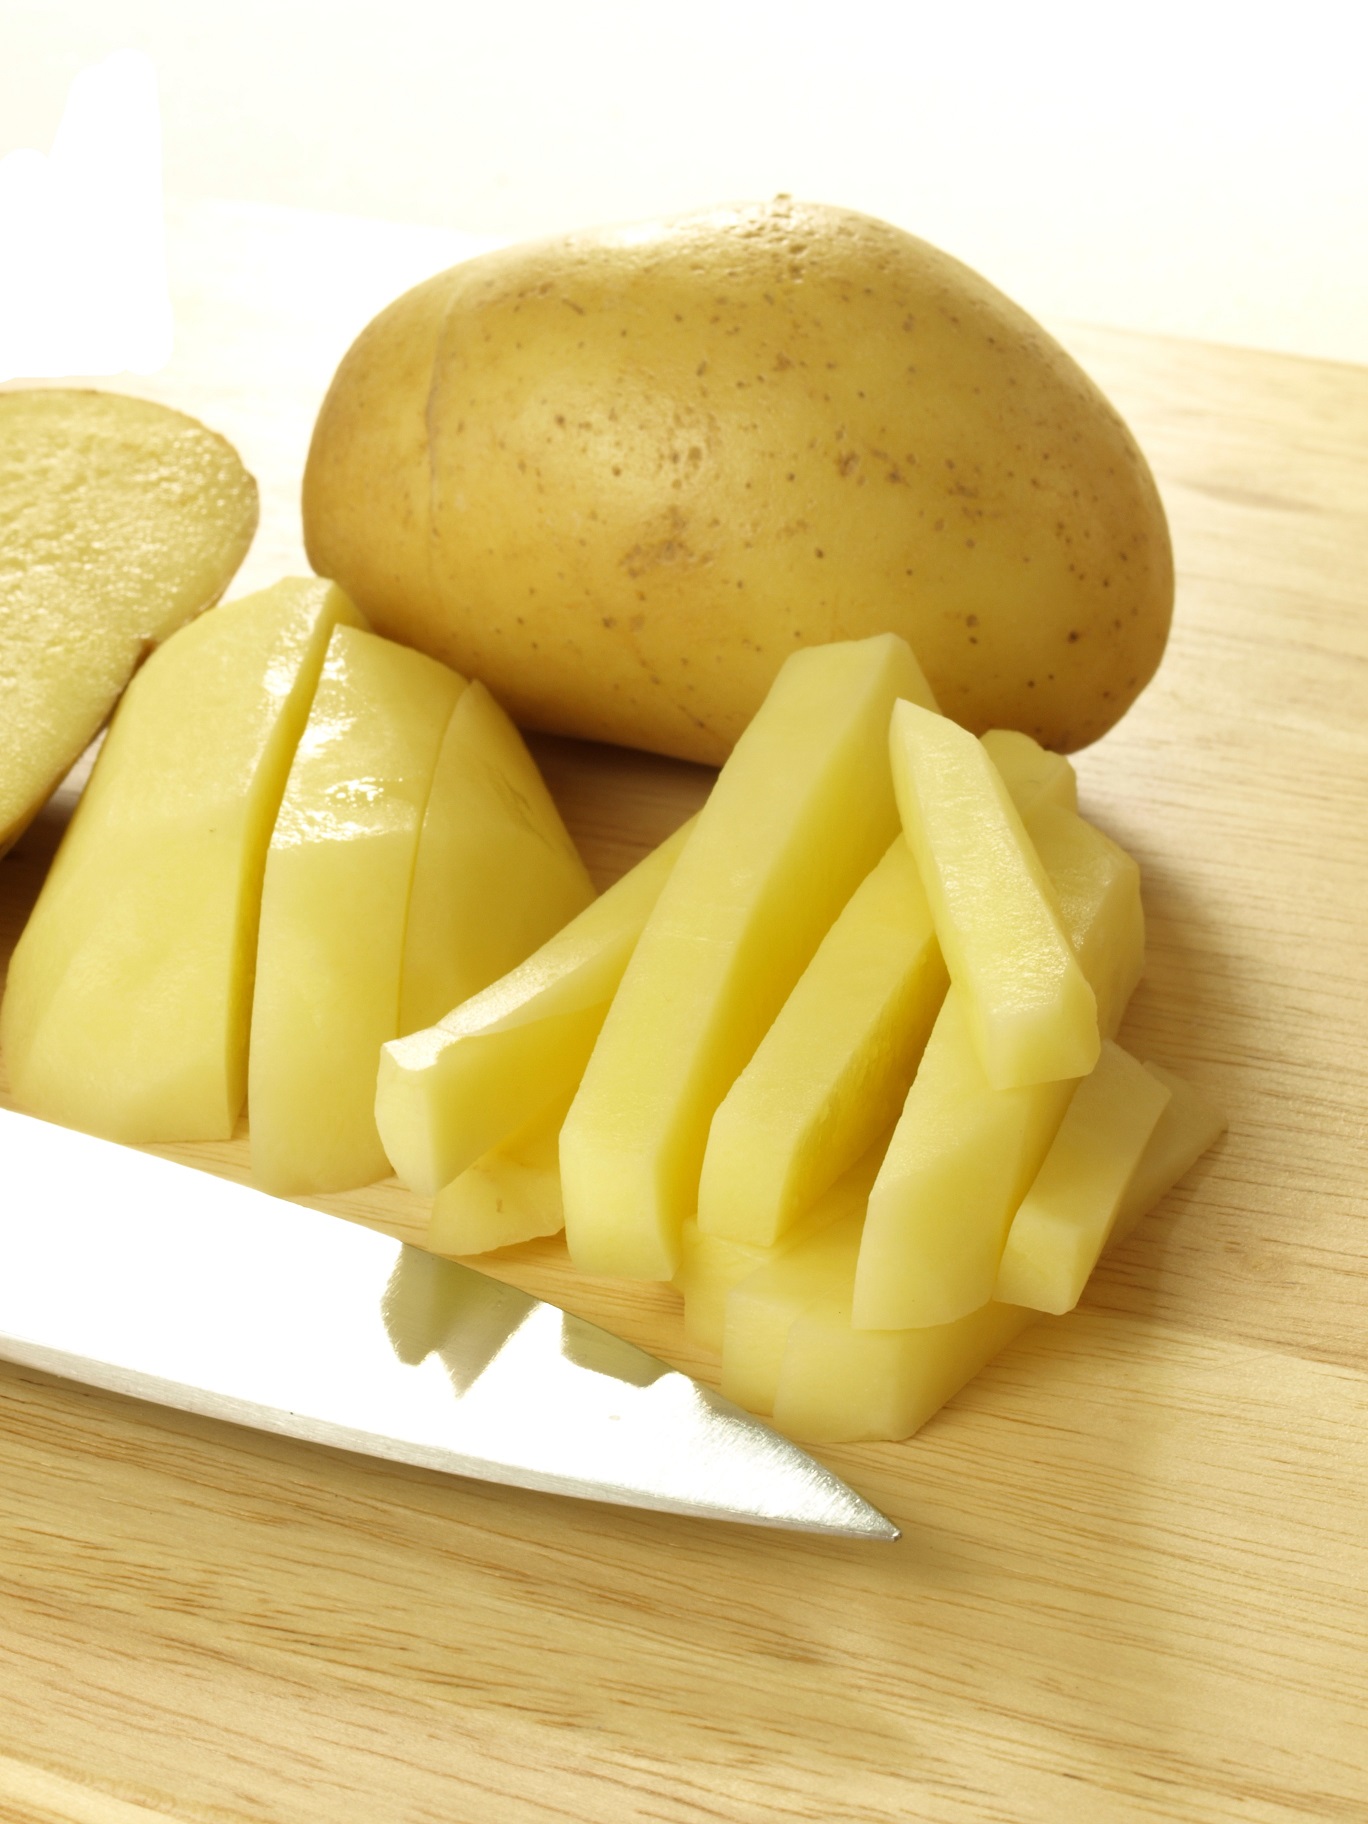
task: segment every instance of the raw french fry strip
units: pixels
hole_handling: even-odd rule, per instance
[[[374,1111],[386,1153],[398,1177],[412,1190],[433,1195],[578,1083],[641,930],[693,827],[691,821],[645,858],[519,966],[432,1026],[384,1045],[380,1059]]]
[[[910,852],[900,834],[843,908],[753,1056],[718,1108],[709,1132],[698,1196],[698,1224],[703,1233],[770,1246],[892,1125],[904,1102],[921,1052],[945,991],[946,977],[928,908]]]
[[[718,778],[692,838],[641,936],[561,1134],[561,1163],[568,1247],[582,1270],[668,1280],[677,1266],[683,1221],[694,1213],[708,1129],[717,1106],[747,1062],[847,898],[898,831],[886,757],[888,717],[899,695],[932,699],[905,642],[886,636],[809,648],[791,655]]]
[[[1002,1301],[1060,1315],[1074,1307],[1109,1235],[1128,1186],[1171,1092],[1120,1047],[1108,1039],[1096,1069],[1080,1083],[1034,1181],[1013,1218],[993,1294]]]
[[[851,1272],[795,1317],[787,1336],[773,1403],[774,1423],[788,1435],[813,1444],[901,1438],[911,1435],[1002,1349],[1042,1315],[1034,1310],[993,1301],[950,1324],[917,1329],[871,1331],[855,1329],[851,1323]],[[1121,1245],[1148,1211],[1174,1186],[1225,1128],[1224,1120],[1189,1084],[1153,1065],[1145,1066],[1171,1093],[1124,1197],[1108,1246]]]
[[[559,1130],[570,1101],[567,1094],[477,1161],[437,1193],[423,1244],[430,1252],[456,1256],[473,1255],[561,1232],[564,1222],[558,1163]]]
[[[1074,954],[1052,886],[1000,774],[980,742],[959,726],[912,703],[898,703],[889,735],[893,774],[903,826],[925,889],[950,978],[963,1001],[971,1035],[987,1081],[997,1090],[1084,1076],[1097,1060],[1099,1041],[1096,1000]]]
[[[948,1323],[979,1308],[991,1297],[1012,1216],[1041,1163],[1066,1109],[1073,1084],[1049,1081],[1002,1091],[988,1083],[969,1030],[968,1008],[953,982],[943,1003],[870,1201],[856,1282],[854,1317],[860,1328],[897,1328]],[[1030,818],[1030,828],[1056,893],[1071,943],[1093,982],[1104,1031],[1113,1031],[1139,976],[1144,946],[1138,870],[1133,860],[1085,820],[1055,806],[1044,806]]]
[[[888,1140],[887,1133],[821,1197],[812,1222],[801,1240],[769,1250],[767,1259],[728,1291],[725,1299],[721,1389],[725,1396],[755,1412],[767,1413],[772,1409],[787,1333],[796,1316],[833,1282],[849,1286],[869,1191]]]

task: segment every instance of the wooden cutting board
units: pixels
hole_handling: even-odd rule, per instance
[[[1153,461],[1172,517],[1181,580],[1176,627],[1164,671],[1123,724],[1078,763],[1085,807],[1141,859],[1151,935],[1149,968],[1123,1035],[1135,1050],[1187,1073],[1229,1111],[1229,1136],[1097,1276],[1078,1314],[1034,1329],[911,1442],[820,1453],[904,1528],[899,1545],[879,1548],[676,1520],[475,1485],[236,1430],[0,1366],[0,1819],[145,1824],[154,1820],[735,1821],[797,1819],[957,1824],[1368,1818],[1368,777],[1368,371],[1068,326],[1060,334],[1126,413]],[[379,302],[461,250],[449,237],[262,210],[213,208],[180,218],[172,247],[180,336],[173,368],[144,388],[233,435],[263,484],[264,524],[243,587],[302,565],[294,496],[313,411],[341,348]],[[684,817],[708,785],[700,769],[543,741],[538,752],[597,878],[605,882]],[[573,1279],[556,1243],[501,1257],[499,1268],[706,1378],[714,1369],[685,1344],[673,1295]],[[60,832],[59,803],[0,866],[0,938],[8,954]],[[331,1200],[336,1209],[416,1235],[423,1209],[394,1185]],[[180,1151],[196,1164],[242,1176],[242,1142]]]

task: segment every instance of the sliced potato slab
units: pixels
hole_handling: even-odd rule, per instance
[[[573,1260],[585,1271],[667,1280],[677,1266],[682,1222],[695,1211],[707,1133],[717,1107],[758,1044],[841,907],[898,831],[887,757],[888,718],[899,696],[932,701],[911,652],[900,638],[885,636],[806,649],[791,656],[719,776],[691,839],[642,934],[562,1132],[561,1157],[567,1240]]]
[[[1053,889],[1000,774],[979,740],[947,719],[911,702],[898,704],[889,734],[893,774],[903,826],[923,883],[951,979],[961,996],[987,1082],[999,1090],[1086,1075],[1098,1058],[1099,1038],[1095,998],[1072,949]]]
[[[1111,1232],[1125,1192],[1170,1096],[1170,1090],[1120,1047],[1108,1039],[1095,1070],[1078,1085],[1054,1141],[1012,1221],[994,1289],[994,1298],[1057,1315],[1074,1308]]]
[[[353,628],[339,627],[331,639],[309,721],[296,753],[268,853],[263,889],[249,1068],[249,1108],[253,1175],[263,1187],[284,1195],[344,1190],[388,1175],[388,1164],[374,1118],[375,1076],[380,1046],[397,1035],[407,912],[420,834],[445,731],[465,682],[436,661]]]
[[[416,1192],[434,1194],[556,1100],[576,1088],[639,935],[693,828],[692,819],[517,967],[432,1026],[385,1044],[380,1055],[375,1115],[387,1155],[401,1181]]]
[[[334,626],[359,620],[349,600],[330,583],[301,578],[229,604],[178,632],[153,654],[124,695],[87,787],[11,963],[0,1027],[14,1093],[21,1104],[48,1118],[128,1143],[222,1139],[231,1135],[243,1102],[261,880],[272,827]]]
[[[218,600],[248,551],[258,520],[257,487],[229,443],[197,422],[159,405],[122,395],[51,388],[0,393],[0,837],[0,854],[17,838],[106,720],[143,656],[171,632]]]
[[[927,903],[908,845],[900,834],[843,908],[748,1064],[718,1107],[709,1131],[698,1194],[698,1223],[703,1232],[770,1246],[891,1126],[901,1109],[948,981]]]
[[[403,1034],[427,1027],[524,960],[587,905],[594,895],[591,881],[520,733],[481,683],[474,682],[461,694],[444,736],[418,848],[406,930],[399,1029]]]

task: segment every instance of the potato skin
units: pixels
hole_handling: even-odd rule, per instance
[[[576,235],[483,256],[425,283],[384,311],[345,357],[318,418],[304,484],[305,538],[312,563],[351,594],[377,628],[482,679],[522,725],[720,763],[793,647],[893,630],[910,641],[945,711],[974,730],[1015,726],[1060,752],[1084,746],[1111,727],[1155,671],[1166,641],[1173,596],[1172,553],[1163,510],[1146,462],[1120,417],[1068,355],[1028,316],[967,267],[900,230],[857,213],[780,198],[639,227]]]

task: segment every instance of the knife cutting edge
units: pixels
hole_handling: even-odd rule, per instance
[[[823,1533],[893,1540],[899,1529],[833,1474],[751,1414],[608,1332],[492,1278],[352,1223],[141,1152],[0,1109],[0,1155],[8,1188],[0,1212],[0,1356],[64,1377],[223,1420],[463,1476],[654,1510]]]

